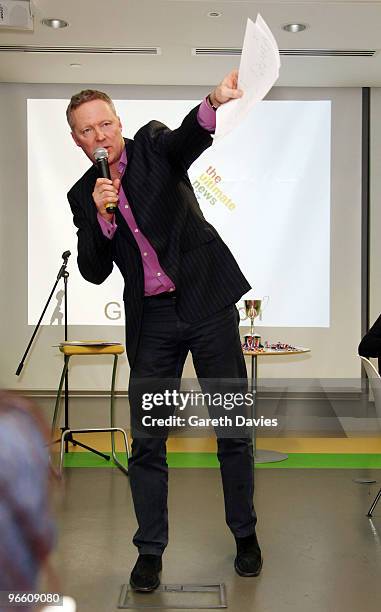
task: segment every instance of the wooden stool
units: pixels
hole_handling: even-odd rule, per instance
[[[124,352],[124,346],[121,344],[113,344],[89,342],[78,342],[78,344],[62,343],[59,348],[64,355],[64,365],[56,398],[54,414],[52,424],[52,440],[57,426],[60,420],[61,408],[60,410],[62,388],[68,368],[70,357],[74,356],[95,355],[113,355],[114,357],[112,376],[110,402],[110,427],[100,428],[64,429],[60,439],[60,457],[59,470],[62,474],[64,451],[64,443],[67,436],[72,433],[101,432],[111,432],[112,458],[115,464],[126,474],[128,474],[128,459],[130,455],[129,445],[127,435],[125,430],[114,426],[115,418],[114,410],[115,388],[115,381],[118,356]],[[126,450],[126,467],[116,458],[114,436],[116,431],[121,432],[123,436]],[[111,458],[106,456],[107,460]]]

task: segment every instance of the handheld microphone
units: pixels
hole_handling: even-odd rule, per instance
[[[102,147],[96,148],[93,154],[99,174],[103,178],[107,178],[111,180],[111,177],[108,160],[108,153],[106,149]],[[106,211],[111,214],[115,212],[117,207],[117,203],[110,203],[105,205]]]

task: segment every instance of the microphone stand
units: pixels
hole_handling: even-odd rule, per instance
[[[31,346],[36,335],[38,331],[42,320],[44,316],[59,281],[62,277],[64,278],[65,288],[65,340],[67,340],[67,298],[66,294],[67,286],[67,279],[70,274],[66,271],[67,261],[71,254],[71,251],[66,251],[61,255],[64,261],[60,269],[53,287],[34,330],[23,356],[19,364],[15,374],[19,376],[24,366],[24,362],[29,352]]]
[[[68,316],[67,318],[68,309],[67,292],[69,273],[66,269],[68,260],[71,254],[71,251],[65,251],[62,255],[63,262],[58,273],[56,280],[32,335],[22,358],[19,364],[15,374],[19,376],[24,366],[24,362],[28,354],[34,339],[39,329],[42,320],[48,307],[52,297],[61,278],[64,278],[64,340],[68,341]],[[65,376],[64,397],[64,427],[61,428],[62,433],[69,429],[69,404],[68,369]],[[83,444],[74,439],[71,432],[65,439],[65,452],[68,453],[68,443],[71,442],[74,446],[78,445],[107,459],[110,457],[97,450]],[[67,355],[64,355],[65,364],[68,359]],[[54,443],[60,440],[52,442]]]

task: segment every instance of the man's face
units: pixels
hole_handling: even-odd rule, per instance
[[[94,101],[85,102],[72,112],[73,129],[71,133],[75,142],[85,153],[90,160],[94,162],[93,152],[96,148],[101,147],[105,148],[108,152],[108,157],[109,165],[112,166],[118,162],[124,147],[124,143],[122,135],[122,126],[119,118],[113,112],[108,103],[102,100],[92,100]]]

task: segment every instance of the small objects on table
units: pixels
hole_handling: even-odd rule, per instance
[[[261,336],[258,334],[246,334],[244,337],[244,341],[242,345],[243,350],[248,351],[256,351],[260,352],[273,351],[294,351],[298,348],[288,343],[281,342],[271,343],[266,340],[263,345],[261,342]]]

